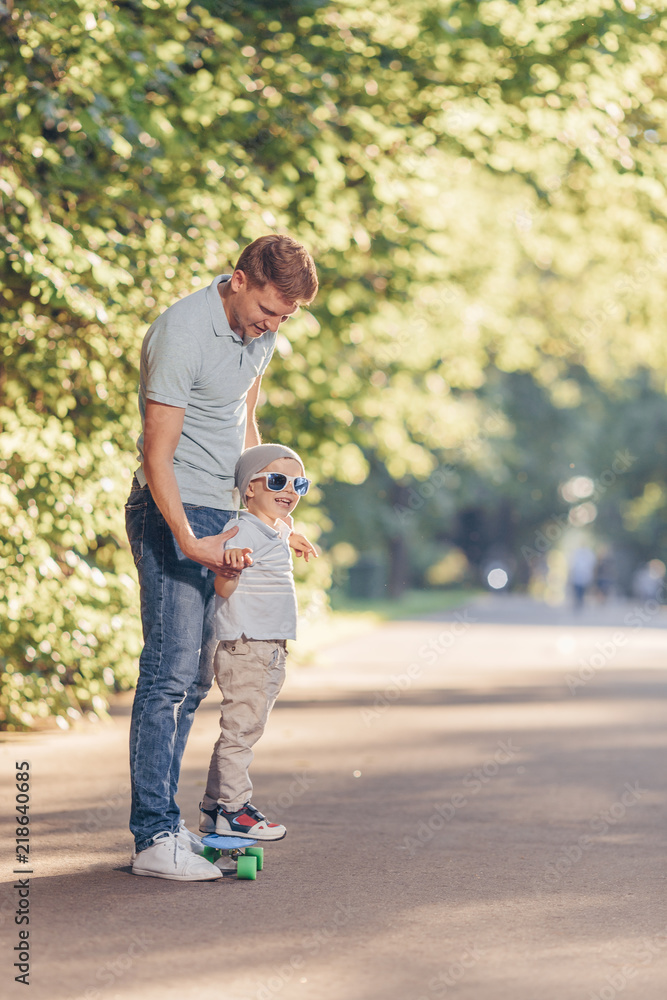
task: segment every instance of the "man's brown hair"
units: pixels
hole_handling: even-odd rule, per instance
[[[318,289],[318,282],[314,260],[302,244],[287,235],[267,235],[257,239],[243,250],[234,269],[243,271],[251,286],[262,286],[270,282],[287,301],[308,304],[314,299]]]

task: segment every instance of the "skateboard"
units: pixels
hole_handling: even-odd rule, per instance
[[[228,835],[209,834],[201,838],[205,848],[203,856],[221,870],[224,876],[235,876],[240,879],[253,880],[257,879],[257,872],[263,869],[264,849],[256,846],[257,840]]]

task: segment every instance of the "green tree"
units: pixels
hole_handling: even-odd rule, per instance
[[[0,101],[0,249],[3,449],[0,468],[4,599],[1,647],[4,724],[25,727],[42,715],[102,711],[109,686],[130,684],[138,645],[134,573],[124,541],[121,511],[134,461],[136,367],[142,334],[158,311],[232,264],[241,245],[270,229],[289,230],[315,250],[323,293],[280,342],[263,401],[264,435],[297,445],[320,481],[361,482],[376,465],[395,484],[410,475],[423,480],[472,441],[489,413],[483,390],[488,370],[529,373],[538,383],[568,394],[568,365],[579,364],[604,384],[641,365],[664,371],[664,170],[660,138],[664,109],[664,7],[646,14],[608,0],[412,3],[189,4],[184,0],[67,0],[57,5],[33,1],[0,7],[0,57],[5,85]]]

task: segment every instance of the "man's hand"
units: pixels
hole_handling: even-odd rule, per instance
[[[218,575],[230,578],[237,576],[240,570],[232,567],[226,558],[225,541],[237,534],[239,526],[235,525],[220,534],[212,536],[206,536],[200,539],[194,538],[187,540],[187,548],[182,546],[184,554],[189,558],[204,565]],[[245,551],[249,552],[252,550],[231,550],[235,551]]]
[[[296,532],[292,532],[289,537],[289,544],[297,557],[303,556],[307,563],[311,555],[317,558],[319,554],[315,548],[305,536]]]

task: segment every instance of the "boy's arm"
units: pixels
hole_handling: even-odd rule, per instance
[[[303,535],[294,531],[294,522],[291,514],[286,514],[281,518],[288,526],[292,530],[287,541],[297,557],[303,556],[307,563],[311,554],[317,558],[319,554],[310,541]]]
[[[220,576],[215,576],[215,593],[222,598],[229,598],[236,588],[237,588],[240,576],[240,574],[233,578],[227,578]]]
[[[319,554],[314,546],[304,535],[293,531],[289,537],[289,544],[297,557],[303,556],[307,563],[311,554],[317,558]]]
[[[225,568],[236,571],[236,576],[232,577],[216,575],[214,583],[216,594],[223,598],[229,598],[238,585],[240,574],[245,567],[251,565],[253,561],[251,555],[253,549],[247,548],[229,548],[224,551],[223,559],[225,564]]]

